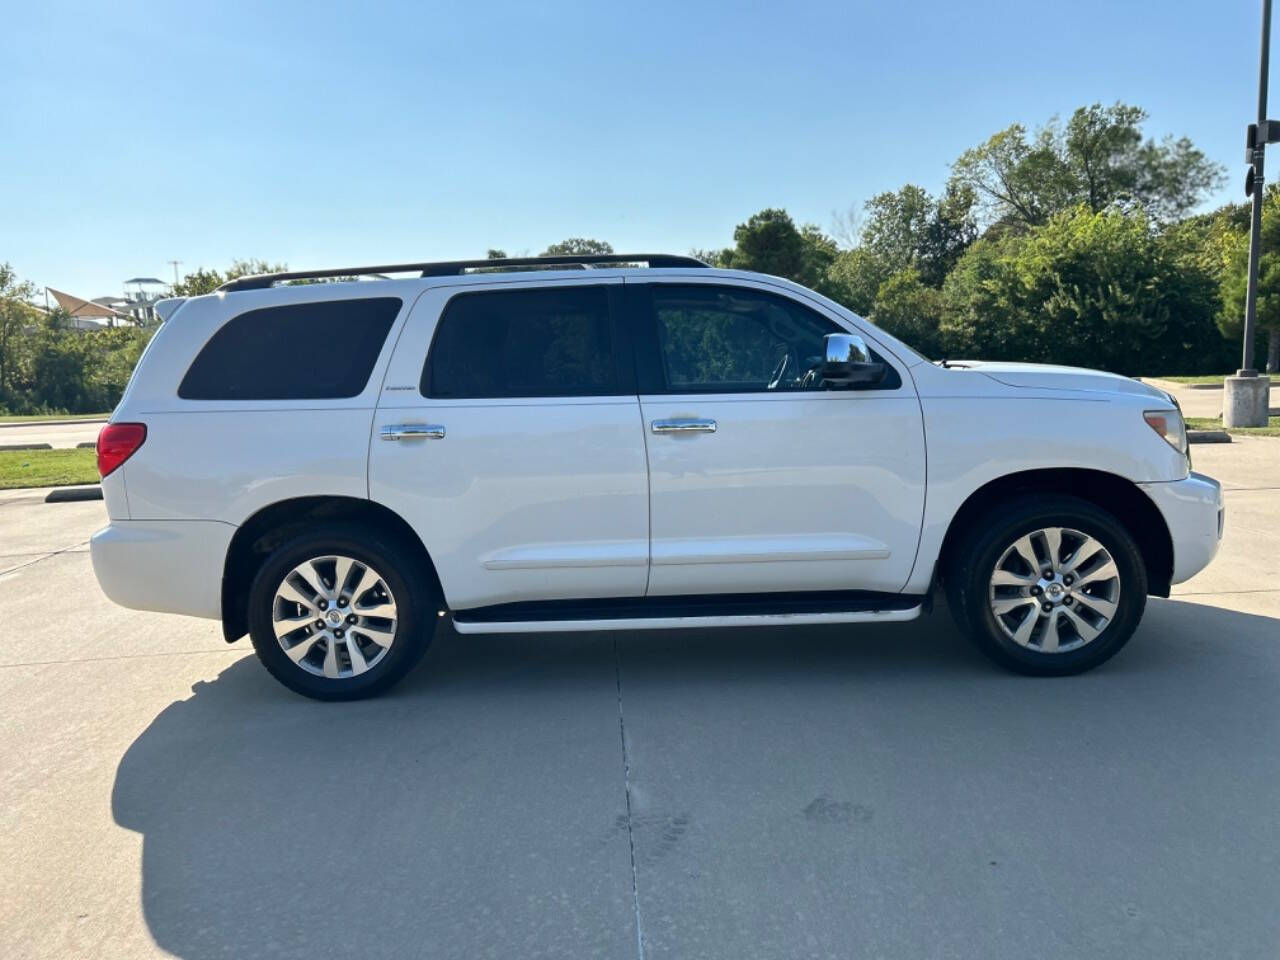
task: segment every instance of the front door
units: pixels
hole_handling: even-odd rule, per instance
[[[891,365],[889,376],[873,389],[828,390],[816,373],[827,332],[852,332],[833,318],[765,284],[682,280],[629,284],[649,467],[651,517],[649,595],[834,590],[900,591],[909,577],[918,543],[924,502],[925,460],[921,409],[909,376],[896,358],[876,354]]]
[[[392,358],[373,425],[369,466],[370,497],[404,516],[421,537],[437,568],[448,605],[456,609],[519,601],[644,595],[648,554],[648,496],[644,438],[630,357],[624,354],[612,307],[622,289],[619,280],[528,284],[508,277],[490,284],[427,289],[416,304]]]

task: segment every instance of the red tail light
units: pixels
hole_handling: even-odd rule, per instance
[[[146,425],[142,423],[110,423],[103,427],[98,436],[96,448],[99,475],[104,478],[124,463],[145,441],[147,433]]]

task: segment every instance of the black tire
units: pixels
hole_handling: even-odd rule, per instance
[[[1144,612],[1148,589],[1147,576],[1140,550],[1123,524],[1110,513],[1085,500],[1063,495],[1026,495],[998,506],[968,525],[950,554],[944,578],[949,606],[960,629],[990,658],[1014,672],[1039,676],[1076,674],[1090,669],[1113,657],[1131,637]],[[1119,575],[1119,593],[1115,613],[1096,636],[1074,649],[1051,653],[1019,644],[1005,631],[992,608],[992,596],[998,597],[990,582],[1004,552],[1023,536],[1048,527],[1070,528],[1098,540],[1110,554]],[[1017,613],[1005,616],[1017,620]]]
[[[258,657],[270,673],[286,687],[304,696],[323,701],[355,700],[376,696],[388,690],[413,668],[429,646],[436,625],[438,604],[415,554],[395,538],[362,526],[334,522],[291,538],[274,550],[258,570],[250,588],[248,603],[250,636]],[[377,571],[396,603],[393,638],[380,658],[362,673],[337,677],[317,676],[291,660],[276,637],[274,625],[275,595],[290,571],[311,559],[331,555],[348,557]],[[343,641],[337,646],[351,669],[350,656]],[[333,640],[319,640],[317,657]]]

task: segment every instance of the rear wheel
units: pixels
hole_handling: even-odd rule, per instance
[[[345,700],[376,696],[389,688],[413,668],[430,642],[435,623],[435,604],[413,557],[398,541],[352,526],[336,525],[292,538],[272,552],[254,578],[249,597],[250,635],[260,660],[278,681],[296,692],[320,700]]]
[[[946,578],[949,604],[959,625],[990,658],[1015,671],[1037,675],[1071,674],[1088,670],[1113,656],[1129,640],[1145,609],[1147,581],[1141,554],[1127,530],[1114,516],[1086,501],[1067,496],[1032,497],[1001,505],[968,527],[969,531],[956,546]]]

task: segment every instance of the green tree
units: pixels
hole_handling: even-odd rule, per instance
[[[789,279],[825,293],[828,288],[827,274],[839,254],[837,244],[815,225],[807,224],[798,228],[789,214],[781,208],[768,208],[757,213],[734,229],[734,247],[726,250],[717,258],[721,266],[764,273]]]
[[[908,268],[894,274],[880,285],[870,316],[876,324],[927,356],[942,356],[945,352],[940,331],[940,323],[943,311],[943,296],[940,290],[923,282],[919,272],[914,268]]]
[[[551,244],[542,252],[541,256],[601,255],[610,255],[614,253],[612,245],[607,242],[589,238],[573,237],[557,243]]]
[[[190,297],[212,293],[225,282],[245,276],[263,273],[283,272],[289,268],[283,263],[271,264],[264,260],[254,258],[242,259],[236,258],[224,272],[200,267],[184,276],[172,289],[173,296]]]
[[[858,244],[880,258],[891,272],[914,269],[921,280],[929,286],[940,287],[945,277],[963,252],[977,237],[977,227],[973,215],[975,196],[971,188],[953,183],[939,199],[919,186],[908,184],[896,192],[884,192],[868,200],[864,208],[865,220],[858,237]]]
[[[1264,356],[1267,372],[1280,372],[1280,191],[1270,187],[1264,198],[1256,309],[1258,341],[1255,346],[1255,353]],[[1238,230],[1221,235],[1219,249],[1224,263],[1220,283],[1222,307],[1217,319],[1220,330],[1233,344],[1239,344],[1242,336],[1246,301],[1249,236],[1247,230]]]
[[[0,404],[8,406],[13,402],[10,390],[22,358],[25,330],[36,322],[38,313],[28,301],[36,294],[34,285],[26,281],[20,281],[8,262],[0,264]]]
[[[1202,372],[1205,365],[1221,363],[1223,341],[1211,322],[1218,303],[1214,277],[1164,241],[1145,214],[1111,209],[1095,212],[1081,205],[1056,215],[1041,228],[1024,232],[1009,232],[982,238],[967,251],[945,283],[940,335],[952,355],[1062,363],[1107,369],[1128,374]]]
[[[870,317],[880,287],[895,272],[892,264],[885,258],[866,247],[861,246],[841,252],[828,270],[827,281],[831,297],[862,316]]]
[[[1095,213],[1114,205],[1142,210],[1150,219],[1162,222],[1185,216],[1207,193],[1221,183],[1222,170],[1185,138],[1144,139],[1141,127],[1148,115],[1140,108],[1118,103],[1107,108],[1099,104],[1078,108],[1064,127],[1056,118],[1030,136],[1024,126],[1016,123],[961,155],[953,166],[952,185],[970,188],[979,199],[989,222],[1007,221],[1024,227],[1044,225],[1053,215],[1081,203]]]

